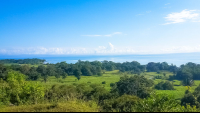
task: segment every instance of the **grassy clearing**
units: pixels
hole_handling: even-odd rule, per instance
[[[125,75],[130,76],[134,76],[134,74],[122,73],[121,73],[117,70],[113,70],[115,71],[106,71],[104,75],[103,73],[103,76],[81,76],[81,78],[79,81],[73,76],[69,76],[65,79],[60,78],[58,79],[53,76],[51,78],[50,76],[48,80],[46,83],[42,82],[40,82],[48,88],[55,84],[59,85],[63,85],[65,84],[69,85],[76,84],[86,83],[91,84],[100,84],[104,86],[107,90],[111,90],[110,83],[114,83],[119,81],[121,77]],[[173,83],[175,90],[156,90],[157,93],[161,93],[173,95],[175,96],[175,98],[179,99],[183,97],[186,89],[184,85],[183,87],[181,84],[181,81],[175,80],[170,82]],[[143,75],[147,78],[152,79],[153,77],[158,75],[163,76],[163,73],[166,73],[166,77],[169,77],[169,75],[173,75],[173,73],[165,71],[161,71],[161,73],[159,74],[156,72],[149,72],[141,73],[141,75]],[[196,87],[200,84],[200,80],[195,80],[195,85],[191,87],[191,92],[193,92]],[[155,79],[154,82],[154,84],[156,84],[162,81],[166,81],[167,80],[159,79]],[[105,83],[107,84],[102,84],[103,81],[107,82]],[[42,81],[41,79],[38,81]]]
[[[4,107],[0,109],[0,112],[98,112],[99,110],[99,108],[96,103],[92,102],[76,101],[77,100],[73,101],[69,101],[60,103],[49,104],[51,103],[44,104],[28,105],[14,106],[8,107]]]
[[[24,64],[12,63],[7,63],[3,65],[5,65],[5,66],[18,65],[29,65],[31,67],[38,67],[40,65],[38,64],[39,65],[35,64],[36,65],[28,64]],[[46,66],[45,64],[44,66]]]
[[[120,79],[124,74],[119,74],[119,72],[120,71],[116,70],[114,71],[104,72],[106,73],[102,75],[104,76],[81,76],[81,79],[79,81],[73,76],[69,76],[65,79],[60,78],[58,79],[54,76],[49,77],[47,82],[46,83],[42,82],[41,83],[47,87],[50,87],[55,84],[60,85],[68,84],[66,85],[77,84],[86,83],[91,84],[89,83],[94,84],[101,84],[108,90],[110,89],[110,83],[114,83],[119,81]],[[105,80],[106,84],[102,84]],[[131,74],[127,75],[130,76],[131,76]],[[41,79],[38,81],[42,81]]]

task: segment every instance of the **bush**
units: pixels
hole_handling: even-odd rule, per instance
[[[160,90],[174,90],[174,88],[172,84],[168,81],[164,82],[163,81],[161,82],[156,85],[155,84],[155,89]]]
[[[103,81],[102,84],[106,84],[106,81]]]
[[[93,89],[90,91],[91,92],[86,95],[88,100],[93,100],[97,102],[98,103],[102,103],[105,99],[109,99],[111,95],[110,92],[105,89],[102,85],[96,84],[92,84],[89,86]]]
[[[112,87],[111,92],[116,92],[120,95],[125,95],[123,94],[131,95],[135,95],[141,98],[145,98],[149,96],[150,94],[150,87],[153,86],[153,80],[148,79],[143,76],[140,76],[137,75],[133,76],[130,77],[126,76],[120,78],[120,81],[116,82],[116,87]]]
[[[184,107],[180,105],[178,101],[175,100],[175,98],[169,95],[163,94],[157,94],[153,93],[149,98],[144,98],[146,99],[139,101],[134,107],[134,111],[132,112],[187,112],[200,111],[196,109],[195,106],[193,108],[189,106]]]
[[[98,76],[102,76],[104,74],[100,73],[97,73]]]
[[[115,85],[115,83],[110,83],[110,87],[116,86]]]
[[[89,81],[86,83],[90,84],[92,82]]]
[[[115,99],[111,99],[105,100],[102,106],[103,112],[131,112],[133,111],[133,107],[136,103],[136,102],[140,100],[141,99],[135,96],[128,95],[124,94],[126,95],[123,95]]]
[[[200,96],[200,83],[199,86],[196,88],[195,89],[193,93],[195,96]]]
[[[66,85],[59,85],[61,86],[57,85],[53,85],[51,88],[46,90],[45,95],[45,99],[47,99],[49,101],[56,101],[56,102],[60,100],[68,100],[73,99],[77,97],[77,91],[75,86],[73,85],[68,86]]]
[[[13,71],[8,72],[8,73],[6,81],[1,80],[0,91],[2,93],[0,97],[0,102],[6,103],[9,102],[16,105],[28,103],[37,103],[38,100],[44,97],[44,87],[42,86],[38,83],[34,83],[25,81],[26,78],[25,75],[22,74],[18,72],[14,71]]]
[[[163,79],[163,77],[159,75],[158,75],[153,78],[157,79]]]
[[[52,103],[47,103],[32,105],[15,106],[11,107],[5,107],[0,109],[0,112],[98,112],[99,110],[99,109],[98,105],[94,102],[88,102],[79,100],[75,100],[73,101],[61,102],[56,104]]]
[[[181,100],[181,105],[186,106],[188,103],[191,107],[192,106],[196,105],[196,100],[192,93],[188,90],[187,89],[184,96]]]

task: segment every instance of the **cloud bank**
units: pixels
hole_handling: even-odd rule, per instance
[[[0,49],[0,54],[9,55],[15,55],[26,54],[45,55],[111,55],[132,54],[156,54],[175,53],[183,53],[196,52],[200,52],[200,45],[191,47],[192,46],[177,46],[169,47],[165,46],[165,47],[152,46],[144,47],[145,46],[139,47],[117,47],[112,44],[113,43],[108,43],[108,45],[106,46],[99,46],[95,48],[50,48],[40,47],[32,48],[34,47],[26,48],[22,48],[4,49]]]
[[[200,15],[199,11],[195,10],[188,10],[186,9],[178,13],[177,12],[169,14],[165,17],[166,21],[169,21],[166,23],[162,25],[165,25],[171,24],[182,23],[187,21],[194,22],[200,22],[200,18],[199,15]]]

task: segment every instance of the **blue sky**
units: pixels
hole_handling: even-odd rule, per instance
[[[0,0],[0,54],[58,54],[62,55],[75,54],[105,54],[103,55],[112,54],[152,54],[175,53],[200,52],[200,0]]]

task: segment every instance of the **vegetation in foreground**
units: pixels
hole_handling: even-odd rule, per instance
[[[146,65],[141,65],[137,62],[116,63],[109,61],[100,62],[98,61],[91,62],[85,61],[79,61],[75,64],[68,64],[65,62],[54,64],[37,64],[37,67],[25,64],[21,65],[16,64],[12,65],[6,65],[4,64],[0,65],[0,107],[1,105],[0,111],[25,111],[33,111],[48,112],[52,111],[75,112],[95,111],[124,112],[165,112],[169,111],[176,112],[187,112],[200,111],[200,85],[198,86],[199,80],[198,82],[200,71],[199,64],[188,63],[179,67],[165,63],[149,63]]]

